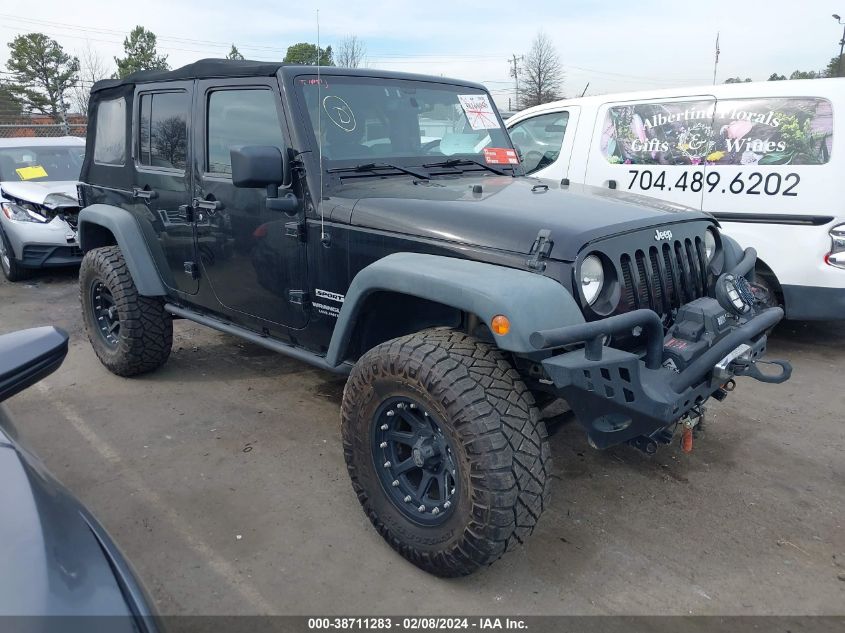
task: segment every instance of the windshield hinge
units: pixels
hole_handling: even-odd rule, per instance
[[[542,260],[547,259],[549,256],[554,243],[550,239],[551,231],[547,229],[541,229],[538,233],[529,253],[533,256],[526,262],[528,267],[532,270],[539,272],[544,272],[546,265]]]
[[[303,242],[307,241],[306,227],[305,222],[297,221],[295,222],[290,222],[285,224],[285,233],[286,237],[296,239],[299,241]]]

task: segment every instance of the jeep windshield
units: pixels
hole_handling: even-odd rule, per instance
[[[441,174],[456,173],[467,170],[494,174],[511,173],[517,164],[516,154],[493,103],[486,91],[469,87],[406,79],[342,76],[326,74],[317,79],[317,75],[297,76],[295,84],[297,96],[308,115],[314,140],[321,138],[324,167],[333,172],[362,175],[384,175],[390,172],[405,174],[435,169]]]

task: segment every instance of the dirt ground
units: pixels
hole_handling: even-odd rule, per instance
[[[551,440],[555,460],[553,499],[531,541],[486,570],[468,578],[446,581],[424,574],[395,554],[373,530],[352,493],[341,454],[338,410],[344,382],[332,376],[250,344],[186,322],[176,322],[173,354],[166,366],[154,374],[129,380],[110,375],[98,362],[82,330],[74,272],[44,274],[22,285],[0,282],[0,332],[53,323],[71,333],[71,350],[63,367],[45,381],[8,401],[22,439],[100,519],[133,563],[162,613],[169,614],[741,614],[844,614],[845,603],[845,323],[788,323],[775,330],[769,354],[793,361],[794,377],[781,387],[743,379],[728,401],[710,406],[706,430],[689,456],[669,445],[650,458],[627,447],[600,452],[590,449],[576,423],[563,424]]]

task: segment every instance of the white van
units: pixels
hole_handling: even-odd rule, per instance
[[[607,187],[665,199],[709,212],[719,220],[726,234],[758,251],[758,281],[767,286],[792,319],[845,319],[845,132],[834,132],[834,114],[845,112],[845,78],[736,84],[587,97],[546,104],[521,111],[506,122],[515,145],[521,150],[525,171],[537,177]]]

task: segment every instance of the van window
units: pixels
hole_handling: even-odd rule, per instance
[[[832,144],[833,116],[831,104],[828,100],[819,98],[758,98],[721,100],[717,104],[714,125],[714,146],[707,164],[758,165],[810,165],[823,164],[829,161]]]
[[[713,151],[712,126],[715,102],[711,99],[698,101],[651,103],[613,106],[609,108],[602,128],[601,151],[611,164],[699,165],[704,163]]]
[[[235,146],[254,145],[273,145],[283,150],[284,145],[273,93],[269,90],[251,89],[247,90],[224,90],[212,92],[209,96],[207,130],[207,171],[214,173],[231,174],[230,149]]]
[[[97,110],[94,156],[94,162],[98,164],[122,166],[125,160],[126,146],[126,113],[125,102],[123,98],[100,101]]]
[[[510,135],[513,143],[522,154],[522,163],[526,174],[530,174],[550,165],[559,157],[569,117],[569,113],[565,111],[539,115],[515,124],[510,130]]]
[[[141,165],[160,168],[184,171],[186,167],[187,145],[187,113],[190,108],[190,101],[187,92],[152,93],[142,94],[140,99],[139,132],[139,161]]]

